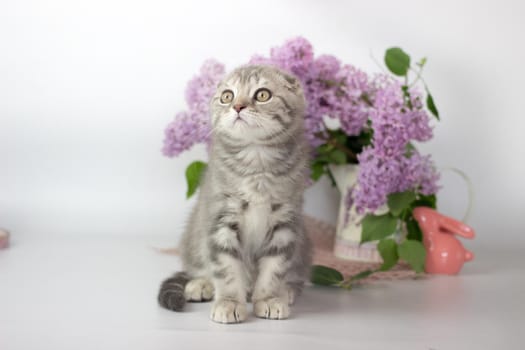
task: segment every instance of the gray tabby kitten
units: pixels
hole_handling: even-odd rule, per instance
[[[246,302],[251,299],[255,316],[270,319],[284,319],[289,317],[289,307],[301,290],[309,270],[310,246],[304,230],[302,218],[302,205],[308,154],[303,134],[304,96],[299,82],[293,77],[268,66],[244,66],[234,71],[221,82],[211,102],[211,121],[213,129],[209,164],[201,183],[198,200],[183,236],[181,246],[184,269],[162,283],[158,297],[160,305],[171,310],[181,311],[186,301],[206,301],[214,298],[210,319],[222,323],[235,323],[244,321],[247,317]]]

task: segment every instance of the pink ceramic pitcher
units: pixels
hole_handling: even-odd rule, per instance
[[[458,235],[467,238],[474,238],[475,234],[474,230],[465,224],[449,217],[445,216],[430,208],[426,207],[416,207],[413,212],[413,216],[418,222],[423,234],[423,242],[427,252],[425,266],[426,273],[437,274],[457,274],[461,269],[464,263],[473,259],[473,253],[465,249],[460,241],[453,235]]]

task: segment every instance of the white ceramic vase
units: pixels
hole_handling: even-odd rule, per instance
[[[366,262],[382,262],[382,259],[377,250],[377,242],[369,242],[361,244],[362,225],[360,224],[365,216],[357,213],[355,205],[352,198],[352,192],[355,188],[357,184],[357,178],[359,166],[355,164],[330,166],[330,169],[335,178],[336,184],[341,194],[341,199],[339,209],[334,246],[334,255],[340,258],[351,260]],[[374,213],[378,215],[385,213],[388,209],[384,207]]]

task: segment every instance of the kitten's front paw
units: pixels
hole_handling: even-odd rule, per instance
[[[269,319],[285,319],[289,317],[290,313],[290,309],[288,305],[288,300],[284,300],[280,298],[267,298],[269,299],[260,300],[254,302],[254,312],[257,317]]]
[[[185,287],[185,297],[187,301],[195,301],[193,302],[208,301],[213,298],[214,288],[212,283],[207,279],[202,278],[198,278],[189,281]]]
[[[232,300],[218,300],[213,304],[211,312],[211,319],[216,322],[221,323],[238,323],[244,321],[247,317],[246,304],[242,303]]]

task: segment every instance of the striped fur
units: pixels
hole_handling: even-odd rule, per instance
[[[158,296],[158,303],[163,307],[170,310],[177,311],[181,311],[186,303],[186,300],[184,292],[185,287],[188,282],[191,278],[184,272],[178,272],[171,277],[167,279],[162,282]]]
[[[251,296],[256,316],[274,319],[286,318],[289,314],[289,305],[301,290],[308,273],[310,260],[309,245],[304,229],[301,215],[309,151],[303,136],[303,118],[305,103],[300,84],[295,78],[273,68],[261,66],[244,66],[234,71],[221,82],[211,102],[211,123],[213,128],[209,164],[202,180],[197,203],[189,219],[181,244],[185,276],[189,281],[186,287],[186,300],[206,301],[204,297],[199,299],[199,288],[215,289],[211,317],[216,322],[228,323],[241,322],[246,318],[246,301]],[[168,279],[162,286],[178,288],[176,292],[167,293],[161,288],[159,304],[173,310],[179,310],[180,300],[184,287],[182,283],[174,284]],[[271,98],[263,102],[255,100],[255,93],[260,87],[271,91]],[[221,95],[226,89],[235,95],[230,103],[221,103]],[[243,105],[238,113],[234,105]]]

